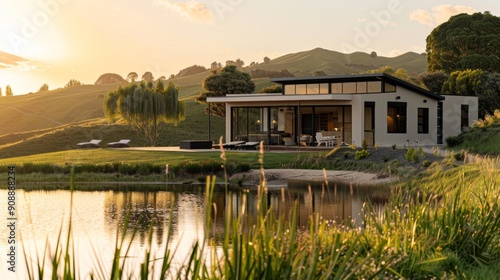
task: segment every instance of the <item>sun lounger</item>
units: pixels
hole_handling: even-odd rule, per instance
[[[100,140],[94,139],[88,142],[83,142],[76,144],[77,148],[100,148],[102,147],[98,144],[102,141]]]
[[[132,140],[127,139],[123,139],[117,142],[111,142],[107,144],[107,147],[112,148],[117,148],[130,147],[129,142]]]
[[[259,144],[261,142],[246,142],[243,144],[235,145],[235,149],[242,150],[255,150]]]
[[[224,149],[234,149],[236,145],[240,145],[245,143],[245,141],[231,141],[233,142],[229,142],[222,144],[222,145]]]

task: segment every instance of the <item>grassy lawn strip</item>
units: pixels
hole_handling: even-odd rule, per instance
[[[96,164],[123,163],[127,164],[146,163],[157,165],[165,165],[174,166],[186,162],[221,161],[221,152],[169,152],[147,151],[135,151],[115,150],[100,149],[96,150],[73,150],[19,157],[4,159],[0,159],[0,166],[11,165],[21,165],[25,163],[40,164],[68,165],[91,164]],[[264,156],[264,169],[280,168],[292,164],[306,153],[266,153]],[[226,152],[226,157],[228,161],[248,164],[253,168],[259,168],[259,152]],[[319,156],[324,153],[314,153]]]

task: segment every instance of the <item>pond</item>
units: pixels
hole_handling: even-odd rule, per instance
[[[150,226],[152,225],[152,250],[161,253],[166,247],[167,235],[170,235],[170,248],[177,249],[173,263],[183,263],[196,240],[202,240],[209,234],[204,232],[205,210],[205,185],[181,185],[158,191],[75,191],[71,208],[71,192],[64,190],[44,191],[40,190],[32,191],[18,190],[16,196],[18,215],[16,233],[16,273],[8,272],[6,255],[8,251],[6,237],[0,244],[1,252],[0,279],[26,279],[25,251],[29,264],[34,266],[42,262],[43,255],[53,256],[58,234],[62,231],[62,243],[65,244],[69,218],[72,208],[72,231],[73,247],[76,251],[75,258],[81,279],[88,279],[92,270],[99,280],[109,274],[117,237],[117,229],[123,229],[123,225],[127,219],[129,224],[126,234],[128,242],[136,229],[136,235],[132,243],[129,255],[135,257],[129,260],[130,271],[136,271],[143,259]],[[325,219],[329,220],[333,223],[340,224],[346,220],[351,221],[358,227],[362,227],[362,219],[360,215],[366,196],[350,186],[337,186],[326,189],[319,187],[294,187],[269,189],[266,196],[269,207],[279,214],[290,214],[294,205],[294,201],[298,201],[298,225],[306,228],[310,214],[317,212]],[[257,190],[239,190],[225,191],[224,187],[217,187],[214,193],[213,202],[214,206],[213,227],[218,234],[224,234],[224,210],[227,206],[234,217],[239,216],[244,201],[245,215],[250,220],[257,216]],[[3,205],[7,205],[7,190],[0,190]],[[10,236],[9,228],[4,226],[1,230],[2,237]],[[6,208],[0,216],[4,222],[8,221]]]

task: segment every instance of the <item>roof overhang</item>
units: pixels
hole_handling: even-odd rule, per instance
[[[352,100],[352,95],[328,94],[306,95],[284,95],[281,93],[274,94],[266,93],[262,93],[258,94],[232,94],[224,96],[218,97],[207,97],[207,103],[220,103],[243,102],[272,102],[277,101],[281,102],[310,101],[348,101]]]

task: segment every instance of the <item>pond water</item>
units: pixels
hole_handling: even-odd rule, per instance
[[[154,251],[161,252],[166,248],[166,236],[170,233],[170,249],[178,246],[173,263],[181,263],[191,251],[194,242],[202,239],[209,234],[204,232],[205,210],[204,194],[205,186],[199,185],[183,185],[161,191],[77,191],[73,192],[72,221],[73,247],[76,252],[75,258],[81,279],[88,279],[91,270],[99,279],[108,276],[117,237],[117,229],[122,229],[129,212],[129,228],[126,233],[128,241],[135,227],[137,231],[129,255],[136,257],[129,260],[130,271],[134,271],[142,261],[147,240],[149,226],[153,225],[152,246]],[[18,214],[16,233],[16,274],[8,271],[7,255],[9,248],[6,240],[11,231],[5,226],[1,227],[2,242],[0,242],[0,279],[27,279],[24,251],[31,266],[41,263],[44,255],[51,256],[54,252],[58,234],[62,230],[62,239],[65,244],[71,206],[71,193],[65,190],[43,191],[31,191],[17,190],[16,201]],[[356,226],[362,226],[361,211],[366,197],[347,187],[332,187],[327,190],[320,188],[310,190],[306,187],[300,188],[271,188],[267,194],[268,205],[275,211],[286,214],[290,213],[294,205],[294,201],[298,201],[298,223],[300,227],[306,227],[310,214],[318,211],[323,218],[339,224],[346,220],[352,220]],[[250,218],[257,216],[257,190],[244,191],[236,190],[226,192],[223,187],[215,189],[213,201],[217,210],[214,216],[214,227],[219,234],[224,232],[224,209],[230,203],[231,214],[235,217],[239,215],[242,207],[243,196],[246,196],[245,213]],[[7,190],[0,190],[2,204],[7,206]],[[2,208],[0,218],[8,224],[7,210]]]

